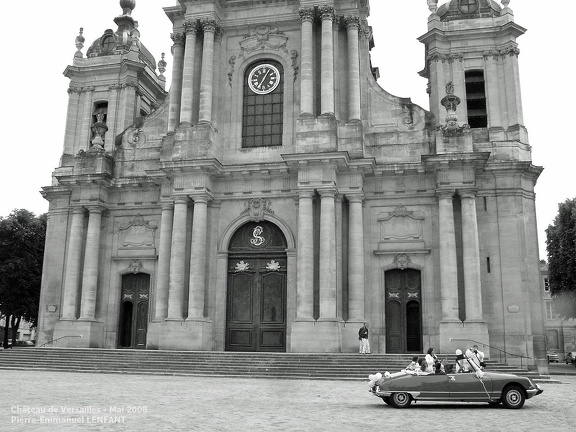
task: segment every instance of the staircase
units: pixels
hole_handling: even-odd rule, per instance
[[[368,355],[333,353],[250,353],[203,351],[159,351],[108,349],[37,348],[16,348],[0,351],[0,369],[11,370],[61,371],[66,372],[172,375],[273,378],[300,379],[353,380],[368,380],[368,375],[387,371],[394,372],[405,368],[411,362],[412,354],[372,354]],[[549,378],[527,370],[509,366],[505,364],[488,361],[487,370],[496,372],[509,373],[543,379]]]

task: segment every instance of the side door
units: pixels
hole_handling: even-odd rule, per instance
[[[492,379],[486,375],[481,379],[478,378],[475,373],[458,373],[458,374],[449,374],[449,381],[450,399],[454,400],[471,401],[486,401],[490,399],[489,395],[492,393]]]

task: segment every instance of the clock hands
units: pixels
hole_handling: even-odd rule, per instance
[[[261,89],[263,84],[266,79],[266,78],[270,72],[270,70],[269,68],[263,78],[258,85],[257,88]]]

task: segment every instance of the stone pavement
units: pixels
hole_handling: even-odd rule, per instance
[[[353,431],[370,430],[451,432],[469,429],[473,425],[483,432],[547,430],[554,431],[568,430],[576,425],[576,376],[557,377],[563,384],[541,384],[544,393],[527,401],[522,410],[508,410],[501,407],[492,408],[485,404],[416,403],[406,410],[391,408],[368,392],[367,382],[344,381],[248,379],[75,373],[1,370],[0,375],[0,432],[23,431],[132,431],[136,432],[177,431],[251,431]],[[74,423],[53,423],[58,420]]]

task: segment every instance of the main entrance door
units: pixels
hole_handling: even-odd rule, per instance
[[[282,352],[286,350],[286,252],[286,243],[282,232],[272,223],[262,221],[257,223],[251,222],[243,226],[236,232],[231,241],[228,270],[226,345],[226,350],[235,351],[277,351]]]
[[[418,353],[422,352],[421,319],[421,282],[420,271],[412,269],[396,269],[385,272],[385,298],[386,330],[386,353],[402,353],[411,352]]]
[[[127,274],[122,277],[122,290],[120,319],[119,340],[119,347],[124,348],[131,348],[146,349],[146,344],[148,317],[150,275],[142,273],[136,274]]]

